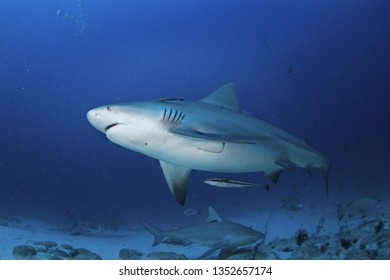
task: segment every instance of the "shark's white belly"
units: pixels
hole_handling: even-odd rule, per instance
[[[121,137],[124,135],[114,135],[115,128],[110,130],[110,134],[106,134],[110,140],[128,149],[136,151],[151,157],[191,169],[214,172],[247,172],[268,171],[275,167],[272,160],[275,155],[269,148],[265,149],[260,144],[234,143],[230,143],[215,141],[209,141],[179,136],[173,134],[168,132],[162,132],[143,139],[143,144],[136,147],[128,141],[123,141],[123,139],[129,139],[129,137]]]
[[[185,166],[191,169],[215,172],[254,172],[268,170],[273,155],[261,148],[261,146],[256,144],[243,144],[233,143],[211,142],[203,143],[194,141],[193,145],[179,146],[169,153],[162,153],[159,159],[174,163],[181,166]]]

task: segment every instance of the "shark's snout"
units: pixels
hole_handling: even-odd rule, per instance
[[[93,109],[87,112],[87,118],[90,123],[93,124],[97,121],[96,120],[100,118],[100,116],[99,115],[95,109]]]
[[[87,112],[87,117],[88,121],[92,124],[93,120],[94,122],[94,118],[96,118],[98,116],[96,112],[93,110],[91,110]]]
[[[87,118],[91,125],[95,127],[95,128],[104,133],[110,128],[113,126],[115,126],[117,123],[114,124],[107,119],[109,118],[104,117],[104,113],[103,115],[98,109],[93,109],[87,112]]]

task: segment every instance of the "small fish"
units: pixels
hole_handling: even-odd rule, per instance
[[[200,216],[201,215],[200,210],[200,208],[197,210],[193,208],[187,208],[187,209],[183,211],[184,215],[194,217],[198,215]]]
[[[269,185],[261,185],[245,181],[241,181],[224,178],[212,178],[204,180],[204,183],[214,186],[218,187],[229,188],[265,188],[268,192],[269,190]]]

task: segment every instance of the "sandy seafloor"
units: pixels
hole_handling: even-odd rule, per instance
[[[255,254],[251,246],[237,251],[211,255],[208,259],[245,259],[249,258],[262,259],[390,259],[390,199],[382,200],[372,209],[370,203],[377,200],[362,197],[360,201],[369,202],[360,207],[367,209],[348,209],[348,204],[344,205],[345,216],[340,220],[337,214],[337,207],[324,206],[315,208],[304,208],[297,212],[281,208],[277,212],[267,213],[252,212],[222,218],[248,226],[265,224],[270,215],[270,221],[268,225],[266,240]],[[101,224],[84,222],[77,225],[70,223],[55,223],[28,218],[0,215],[0,259],[6,260],[13,259],[115,259],[196,259],[209,248],[197,245],[186,247],[169,244],[160,244],[154,247],[152,245],[154,237],[148,232],[143,227],[138,221],[126,222],[113,229]],[[149,221],[162,229],[167,230],[175,226],[183,226],[203,222],[206,216],[206,212],[200,215],[186,217],[181,224],[164,224],[160,221]],[[25,256],[16,253],[14,248],[21,245],[35,249],[36,254],[27,252]],[[302,244],[297,244],[297,232],[301,229],[305,229],[308,234],[308,239],[304,240]],[[131,249],[124,258],[118,253],[123,249]],[[263,232],[264,228],[254,228]],[[134,255],[136,251],[143,254]]]

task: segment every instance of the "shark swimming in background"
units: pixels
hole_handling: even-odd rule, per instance
[[[168,231],[164,231],[148,223],[142,219],[139,219],[146,229],[155,236],[153,246],[163,243],[186,246],[195,245],[210,247],[211,248],[204,253],[198,258],[204,258],[213,254],[223,249],[236,249],[250,245],[260,244],[265,238],[265,234],[243,225],[228,221],[222,219],[216,211],[211,207],[209,207],[209,213],[207,218],[204,223],[202,223],[174,229]]]
[[[192,169],[204,171],[232,173],[255,172],[265,172],[275,184],[283,170],[287,169],[292,170],[298,167],[305,168],[311,174],[312,168],[319,168],[323,173],[327,189],[330,163],[329,159],[310,146],[304,141],[284,131],[256,118],[241,112],[237,102],[235,84],[227,83],[199,101],[189,101],[173,98],[154,101],[144,101],[103,106],[90,110],[87,114],[88,120],[95,128],[104,133],[109,140],[121,146],[159,160],[167,183],[172,193],[178,202],[184,205],[186,197],[189,175]]]

